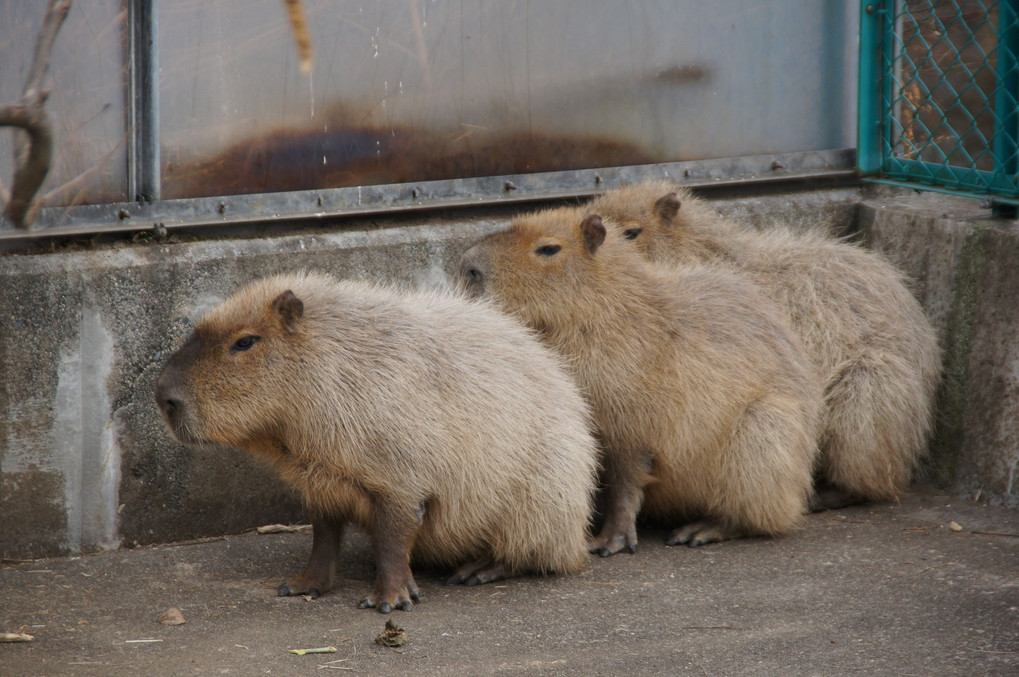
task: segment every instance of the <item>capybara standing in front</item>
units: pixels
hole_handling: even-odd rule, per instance
[[[356,523],[371,535],[377,571],[376,585],[359,606],[409,610],[419,595],[410,567],[411,561],[447,566],[461,565],[450,581],[472,584],[526,572],[574,572],[584,566],[598,449],[589,429],[589,410],[555,354],[540,344],[526,328],[492,307],[457,297],[405,292],[311,274],[271,277],[242,289],[207,315],[167,364],[157,383],[156,398],[173,434],[185,444],[235,446],[267,461],[302,494],[313,520],[313,549],[305,572],[280,586],[280,594],[320,594],[332,586],[336,554],[346,522]]]
[[[906,491],[914,469],[926,449],[933,422],[934,401],[941,371],[940,353],[934,331],[902,274],[879,254],[817,232],[798,234],[780,226],[761,231],[743,228],[716,215],[707,204],[669,182],[650,182],[610,190],[589,206],[618,226],[627,240],[651,261],[667,265],[718,262],[743,275],[777,303],[802,341],[824,382],[826,410],[819,468],[823,489],[818,507],[833,506],[861,499],[892,500]]]
[[[810,494],[821,408],[820,383],[795,336],[784,326],[774,305],[732,274],[707,267],[673,272],[654,269],[607,230],[598,215],[563,207],[516,219],[507,231],[489,236],[469,250],[461,260],[461,276],[467,289],[476,295],[491,296],[538,331],[546,342],[564,354],[592,408],[604,448],[605,523],[590,549],[602,555],[636,548],[635,518],[638,511],[682,526],[671,533],[667,542],[694,545],[746,535],[787,533],[801,521]]]

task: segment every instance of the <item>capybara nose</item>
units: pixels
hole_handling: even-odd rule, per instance
[[[484,277],[480,268],[473,262],[466,258],[461,262],[460,276],[464,289],[472,296],[480,296],[483,290]]]
[[[169,419],[171,419],[180,412],[182,403],[170,384],[164,373],[157,382],[155,394],[155,398],[158,406],[163,414]]]
[[[159,405],[162,411],[168,416],[172,416],[179,408],[179,401],[169,397],[159,399]]]

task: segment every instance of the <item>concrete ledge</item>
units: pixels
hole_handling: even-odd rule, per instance
[[[188,450],[175,443],[163,427],[153,401],[154,380],[166,358],[201,313],[241,285],[270,273],[298,269],[324,270],[338,276],[418,286],[445,286],[462,252],[479,238],[504,226],[515,210],[505,209],[445,216],[345,222],[290,235],[171,244],[121,245],[91,250],[0,257],[0,559],[19,559],[94,551],[126,545],[165,542],[240,531],[262,523],[301,519],[301,504],[269,471],[239,452],[228,450]],[[941,479],[958,491],[984,490],[983,497],[1016,507],[1011,479],[1016,463],[1017,315],[1013,300],[1018,298],[1016,228],[969,211],[956,220],[912,213],[910,204],[862,202],[873,189],[848,189],[717,200],[719,211],[758,225],[775,219],[792,220],[800,229],[826,225],[846,234],[863,225],[873,245],[897,257],[919,281],[923,300],[937,325],[956,376],[946,394],[935,454]]]

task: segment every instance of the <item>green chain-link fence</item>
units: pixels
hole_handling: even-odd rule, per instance
[[[861,7],[859,168],[865,173],[884,180],[964,194],[991,196],[997,202],[1008,204],[1019,202],[1019,105],[1019,66],[1016,61],[1019,50],[1019,0],[864,0]]]

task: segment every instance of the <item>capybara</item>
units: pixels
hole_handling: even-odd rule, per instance
[[[933,423],[933,406],[941,371],[941,358],[934,331],[903,275],[881,255],[818,231],[799,235],[782,226],[760,231],[741,227],[716,215],[709,206],[685,190],[667,182],[651,182],[610,190],[589,206],[622,229],[623,235],[651,260],[669,265],[720,260],[745,275],[784,310],[792,327],[800,337],[823,380],[826,407],[819,468],[818,509],[863,500],[893,500],[907,489],[918,461],[924,455]]]
[[[810,495],[822,403],[820,382],[795,336],[786,328],[773,304],[733,274],[710,267],[672,271],[654,268],[605,227],[600,217],[575,208],[561,208],[517,218],[506,231],[489,236],[464,253],[460,271],[464,287],[474,295],[492,297],[538,331],[545,341],[566,356],[583,393],[589,398],[603,447],[604,525],[589,548],[602,556],[637,547],[635,519],[639,511],[677,527],[666,542],[694,545],[744,536],[788,533],[801,521]]]
[[[377,572],[375,587],[358,606],[409,610],[419,596],[409,562],[460,566],[449,582],[473,584],[526,572],[574,572],[584,566],[599,451],[590,428],[590,411],[557,355],[539,342],[530,330],[492,306],[456,296],[404,291],[307,273],[270,277],[243,288],[204,317],[164,369],[157,382],[156,399],[174,436],[186,444],[237,447],[267,461],[302,495],[313,521],[313,550],[305,572],[280,586],[280,595],[320,594],[332,586],[336,553],[346,522],[358,525],[371,535]]]

